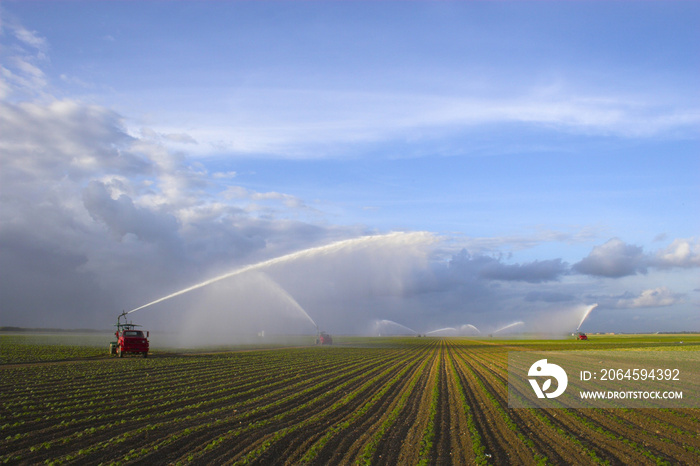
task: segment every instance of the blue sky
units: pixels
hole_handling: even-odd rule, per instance
[[[591,331],[700,329],[699,295],[700,103],[700,3],[687,2],[5,2],[0,7],[3,124],[11,135],[2,145],[2,246],[7,267],[19,270],[2,290],[5,325],[60,325],[63,317],[74,316],[98,327],[104,316],[93,309],[133,307],[219,272],[337,240],[396,231],[429,233],[423,265],[401,270],[401,287],[383,290],[392,303],[371,293],[347,307],[373,307],[358,320],[388,318],[422,328],[477,323],[485,327],[522,319],[541,331],[542,315],[573,315],[594,302],[601,304],[590,318]],[[355,331],[344,317],[349,311],[324,311],[335,296],[288,278],[301,272],[280,270],[273,278],[334,331]],[[339,258],[337,284],[357,270]],[[31,289],[44,281],[48,291],[42,300]],[[405,263],[394,255],[386,264]]]

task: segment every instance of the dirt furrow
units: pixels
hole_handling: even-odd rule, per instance
[[[512,430],[503,421],[501,415],[478,383],[475,376],[462,358],[457,358],[456,363],[457,369],[462,385],[465,389],[468,403],[472,410],[476,427],[485,447],[484,454],[488,461],[497,464],[527,464],[532,462],[533,455]]]
[[[369,418],[369,422],[365,423],[362,430],[355,429],[354,434],[344,439],[336,450],[324,449],[329,456],[325,456],[325,464],[358,463],[363,464],[367,462],[371,463],[372,459],[379,460],[379,456],[367,451],[368,447],[372,442],[377,441],[377,448],[380,448],[384,435],[385,426],[393,424],[392,415],[409,398],[417,401],[420,392],[415,390],[415,386],[425,386],[429,377],[430,369],[435,363],[437,357],[436,348],[432,348],[430,352],[426,352],[419,365],[413,370],[403,376],[400,389],[384,406],[383,409],[375,409]],[[363,455],[370,453],[369,457]]]
[[[653,447],[649,437],[640,425],[626,424],[613,414],[616,410],[551,410],[567,413],[569,417],[574,417],[569,427],[565,427],[565,417],[545,414],[547,410],[539,410],[540,414],[548,416],[550,423],[561,423],[560,428],[566,432],[571,428],[578,432],[575,436],[587,451],[595,453],[599,460],[606,460],[612,463],[627,463],[631,461],[644,463],[651,460],[655,462],[673,459],[686,462],[695,455],[679,445],[671,445],[664,441],[653,442]],[[501,365],[494,357],[489,357],[486,364],[478,354],[474,354],[474,359],[482,362],[481,366],[487,371],[491,372],[501,382],[494,386],[495,390],[494,394],[500,396],[503,404],[507,403],[507,381],[502,371],[495,368]],[[540,443],[546,448],[547,444],[561,448],[562,442],[544,442]],[[513,410],[521,416],[527,416],[529,410]],[[540,434],[547,431],[537,429],[534,434]],[[520,420],[521,424],[527,425],[528,421]],[[596,460],[592,456],[589,460]],[[586,435],[580,434],[586,431]],[[688,464],[694,464],[691,460]],[[588,432],[584,427],[588,427]]]
[[[309,422],[309,418],[315,417],[307,414],[293,418],[287,425],[268,436],[266,441],[271,442],[260,456],[247,460],[255,464],[275,464],[279,458],[285,458],[285,462],[294,462],[294,458],[300,458],[312,444],[325,434],[328,429],[351,416],[353,412],[361,408],[363,404],[390,383],[404,368],[409,369],[421,360],[421,354],[409,354],[405,360],[401,360],[394,364],[392,368],[377,380],[366,386],[361,386],[357,390],[345,389],[339,395],[328,410],[328,414]],[[226,454],[215,459],[218,464],[230,459],[240,459],[242,455],[232,455]],[[393,391],[385,394],[384,399],[392,397]],[[283,435],[285,428],[292,432]],[[296,428],[298,424],[303,424],[303,428]],[[249,451],[255,451],[255,448],[248,448]],[[336,408],[337,403],[343,405]],[[369,379],[369,372],[365,380]]]

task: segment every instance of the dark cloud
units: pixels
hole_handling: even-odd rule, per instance
[[[613,238],[602,245],[594,247],[590,254],[579,262],[573,265],[572,269],[577,272],[582,274],[615,278],[632,275],[639,273],[646,273],[647,269],[648,260],[641,247],[627,244],[617,238]]]
[[[114,235],[120,240],[126,235],[130,233],[142,240],[148,242],[169,241],[176,241],[176,233],[179,227],[177,219],[171,214],[158,212],[145,208],[136,207],[131,198],[123,194],[116,199],[112,198],[105,185],[99,181],[91,181],[83,192],[82,199],[87,210],[94,219],[105,224]]]
[[[450,266],[452,271],[463,278],[476,278],[492,280],[513,281],[520,281],[532,283],[539,283],[556,280],[568,271],[568,266],[560,259],[537,261],[521,264],[505,264],[500,259],[483,255],[470,255],[465,249],[453,257]]]
[[[481,277],[495,280],[516,281],[522,281],[530,283],[540,283],[559,279],[559,277],[567,272],[568,268],[567,264],[558,259],[553,260],[533,261],[533,262],[521,264],[503,264],[497,261],[492,261],[484,266],[481,272]]]
[[[5,230],[0,233],[0,268],[3,272],[0,282],[0,291],[2,311],[2,320],[4,325],[21,325],[33,327],[88,328],[102,328],[98,312],[109,308],[114,304],[113,297],[109,291],[101,287],[96,276],[84,268],[89,259],[84,255],[66,250],[56,243],[47,243],[25,231],[12,231]]]

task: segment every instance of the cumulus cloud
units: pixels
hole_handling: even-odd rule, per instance
[[[0,189],[4,207],[0,213],[0,240],[4,270],[16,269],[12,286],[2,286],[3,323],[31,326],[30,315],[41,315],[43,326],[64,326],[61,317],[75,312],[75,304],[52,295],[73,296],[86,316],[80,326],[104,326],[96,310],[119,309],[148,301],[178,286],[185,286],[223,270],[338,238],[357,235],[362,229],[318,225],[307,222],[299,212],[307,212],[303,199],[282,192],[260,192],[233,188],[237,196],[226,195],[233,172],[221,177],[209,176],[207,169],[164,147],[159,141],[127,134],[120,115],[107,109],[70,100],[52,101],[0,102],[0,124],[4,129],[0,144]],[[21,262],[18,253],[33,258],[30,264],[56,264],[48,274]],[[46,293],[31,292],[38,283]]]
[[[121,240],[127,234],[134,234],[137,238],[150,242],[169,240],[174,237],[178,229],[178,221],[172,214],[155,212],[146,208],[140,208],[135,206],[131,198],[123,194],[113,200],[104,183],[92,180],[83,192],[83,202],[90,215],[96,220],[104,223],[117,238]]]
[[[17,104],[0,101],[0,124],[3,128],[3,137],[0,141],[0,156],[5,174],[12,177],[33,178],[62,178],[67,176],[74,180],[106,171],[113,171],[132,174],[147,172],[151,163],[129,148],[133,140],[124,130],[120,116],[114,112],[98,106],[86,105],[70,100],[58,100],[45,104],[34,102],[21,102]]]
[[[647,259],[641,247],[627,244],[618,238],[613,238],[604,244],[599,246],[594,247],[590,254],[579,262],[572,266],[573,270],[579,273],[588,275],[608,277],[620,277],[642,273],[646,273],[647,269]]]
[[[653,253],[645,253],[642,247],[628,244],[618,238],[614,238],[601,245],[594,247],[588,256],[572,266],[572,270],[578,273],[594,276],[616,278],[634,275],[640,273],[647,273],[649,266],[661,269],[700,267],[700,241],[696,238],[674,240],[670,245]]]
[[[0,195],[3,205],[0,215],[0,246],[3,271],[12,270],[12,278],[4,280],[1,287],[3,324],[33,326],[104,326],[103,312],[141,304],[177,287],[190,284],[219,271],[317,244],[360,234],[363,228],[313,224],[303,218],[310,210],[301,198],[277,191],[257,192],[241,188],[233,198],[225,193],[236,173],[232,171],[212,177],[206,167],[167,147],[167,143],[196,144],[196,140],[181,132],[128,134],[123,116],[107,108],[70,99],[56,99],[47,94],[25,93],[27,76],[42,77],[37,54],[49,49],[37,34],[24,30],[14,50],[34,46],[34,58],[2,69],[4,90],[0,104],[0,127],[4,128],[0,144]],[[79,325],[63,321],[67,316],[82,315]]]
[[[643,291],[638,295],[625,295],[625,297],[618,299],[614,306],[617,308],[641,308],[664,307],[671,306],[681,301],[681,297],[679,294],[673,293],[666,287],[659,287],[654,289],[648,289]]]
[[[0,200],[0,270],[7,271],[0,282],[3,325],[11,325],[104,327],[120,309],[135,307],[231,269],[339,240],[368,234],[366,226],[328,225],[325,216],[294,194],[235,185],[236,171],[210,172],[205,161],[195,162],[183,149],[204,150],[207,141],[176,130],[128,132],[124,116],[102,106],[51,96],[41,64],[50,47],[38,33],[17,27],[11,30],[16,42],[3,57],[0,87]],[[398,234],[363,248],[346,249],[270,269],[268,274],[332,331],[358,330],[366,319],[386,318],[422,328],[427,321],[453,326],[495,322],[497,312],[520,318],[535,306],[580,300],[581,291],[574,288],[552,288],[570,277],[571,267],[559,258],[514,263],[498,252],[527,249],[549,242],[580,243],[596,235],[585,227],[578,235],[544,230],[532,235],[466,239],[469,251],[430,255],[433,235]],[[700,266],[697,239],[680,239],[654,254],[645,254],[641,248],[613,239],[598,247],[572,268],[580,274],[614,278],[643,273],[648,267],[683,268]],[[663,287],[608,299],[614,307],[668,306],[681,299]],[[192,306],[206,306],[215,301],[224,311],[234,301],[229,297],[254,285],[224,283],[203,297],[192,296]],[[266,280],[253,281],[257,293],[248,293],[242,307],[270,288]],[[520,121],[515,112],[509,119]]]
[[[696,238],[688,239],[676,239],[667,247],[661,250],[657,251],[650,261],[655,266],[661,268],[666,268],[677,267],[681,268],[700,267],[700,241]]]

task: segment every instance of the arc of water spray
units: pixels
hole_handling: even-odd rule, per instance
[[[447,328],[443,328],[427,332],[426,335],[428,335],[440,332],[447,331],[452,331],[457,332],[457,329],[453,327],[445,327]]]
[[[587,308],[587,309],[584,314],[576,329],[576,331],[578,331],[582,325],[593,309],[594,309],[599,305],[596,303]]]
[[[382,319],[384,320],[378,320],[377,323],[377,327],[378,327],[385,324],[394,325],[411,332],[414,334],[419,334],[416,331],[406,326],[390,320]]]
[[[498,333],[509,328],[524,324],[524,322],[520,321],[518,321],[505,326],[498,329],[499,330],[494,331],[494,335],[496,333]]]
[[[296,309],[304,316],[318,329],[318,326],[315,322],[310,316],[294,298],[281,286],[274,280],[266,274],[264,272],[260,272],[259,275],[265,282],[269,286],[276,292],[288,300],[293,306]]]
[[[481,331],[475,326],[471,324],[465,324],[460,327],[460,329],[470,328],[474,330],[478,333],[481,334]]]
[[[221,275],[173,293],[128,311],[127,314],[134,312],[214,283],[249,271],[256,270],[275,265],[318,254],[326,254],[339,251],[345,248],[359,244],[375,242],[394,239],[402,239],[407,244],[416,244],[429,242],[434,242],[434,238],[429,232],[416,232],[410,233],[396,232],[383,235],[374,235],[340,241],[327,245],[315,247],[292,253],[282,256],[246,266]]]

